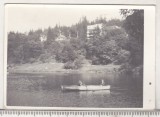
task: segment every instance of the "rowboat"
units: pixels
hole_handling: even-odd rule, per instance
[[[110,89],[110,85],[84,85],[80,86],[76,85],[66,86],[68,85],[62,85],[61,87],[62,91],[92,91],[105,90],[109,90]]]

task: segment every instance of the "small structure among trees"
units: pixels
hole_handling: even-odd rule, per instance
[[[87,28],[87,39],[91,39],[94,35],[101,35],[102,31],[103,24],[101,23],[102,24],[98,24],[88,25]]]
[[[59,36],[54,40],[57,41],[63,41],[67,39],[66,36],[63,35],[61,31],[59,31]]]

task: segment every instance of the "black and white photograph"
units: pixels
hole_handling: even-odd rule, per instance
[[[47,107],[80,108],[143,108],[144,98],[143,93],[144,83],[144,19],[144,9],[139,8],[121,7],[110,7],[110,5],[51,5],[9,4],[5,6],[5,20],[6,24],[5,29],[7,35],[6,38],[7,45],[6,50],[7,61],[6,66],[6,106],[13,107]]]

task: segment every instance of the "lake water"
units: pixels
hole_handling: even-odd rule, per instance
[[[58,74],[54,73],[31,74],[29,73],[10,73],[7,77],[7,105],[10,106],[21,106],[44,107],[76,107],[107,108],[142,108],[143,102],[143,96],[142,92],[137,89],[138,90],[131,90],[131,88],[129,88],[129,85],[125,85],[128,81],[123,79],[119,80],[118,76],[109,74],[107,75],[96,75],[92,73],[87,74],[69,73]],[[96,85],[100,84],[101,80],[103,78],[106,83],[107,84],[111,85],[111,89],[110,91],[106,90],[100,91],[90,91],[68,92],[62,92],[60,86],[63,85],[73,85],[77,84],[79,80],[83,81],[86,84],[92,84]]]

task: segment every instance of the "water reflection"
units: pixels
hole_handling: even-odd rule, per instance
[[[96,91],[62,91],[62,93],[67,94],[77,93],[80,97],[87,96],[99,95],[100,96],[109,95],[110,94],[110,90],[100,90]]]
[[[80,91],[79,93],[80,97],[81,97],[88,96],[86,97],[99,96],[100,98],[104,98],[105,95],[110,95],[110,90],[103,90],[101,91]]]
[[[142,104],[143,100],[142,94],[138,94],[137,92],[126,91],[128,90],[118,87],[115,87],[114,85],[115,80],[113,75],[111,78],[111,74],[107,76],[105,75],[85,74],[87,75],[81,74],[28,74],[10,74],[8,75],[7,84],[7,105],[12,106],[33,106],[54,107],[91,107],[112,108],[117,108],[134,107],[132,108],[138,107],[142,107],[143,103]],[[61,91],[61,85],[75,85],[77,84],[79,80],[81,80],[87,85],[99,85],[101,82],[101,78],[102,80],[103,78],[106,83],[111,85],[111,90],[91,91],[66,92]]]

